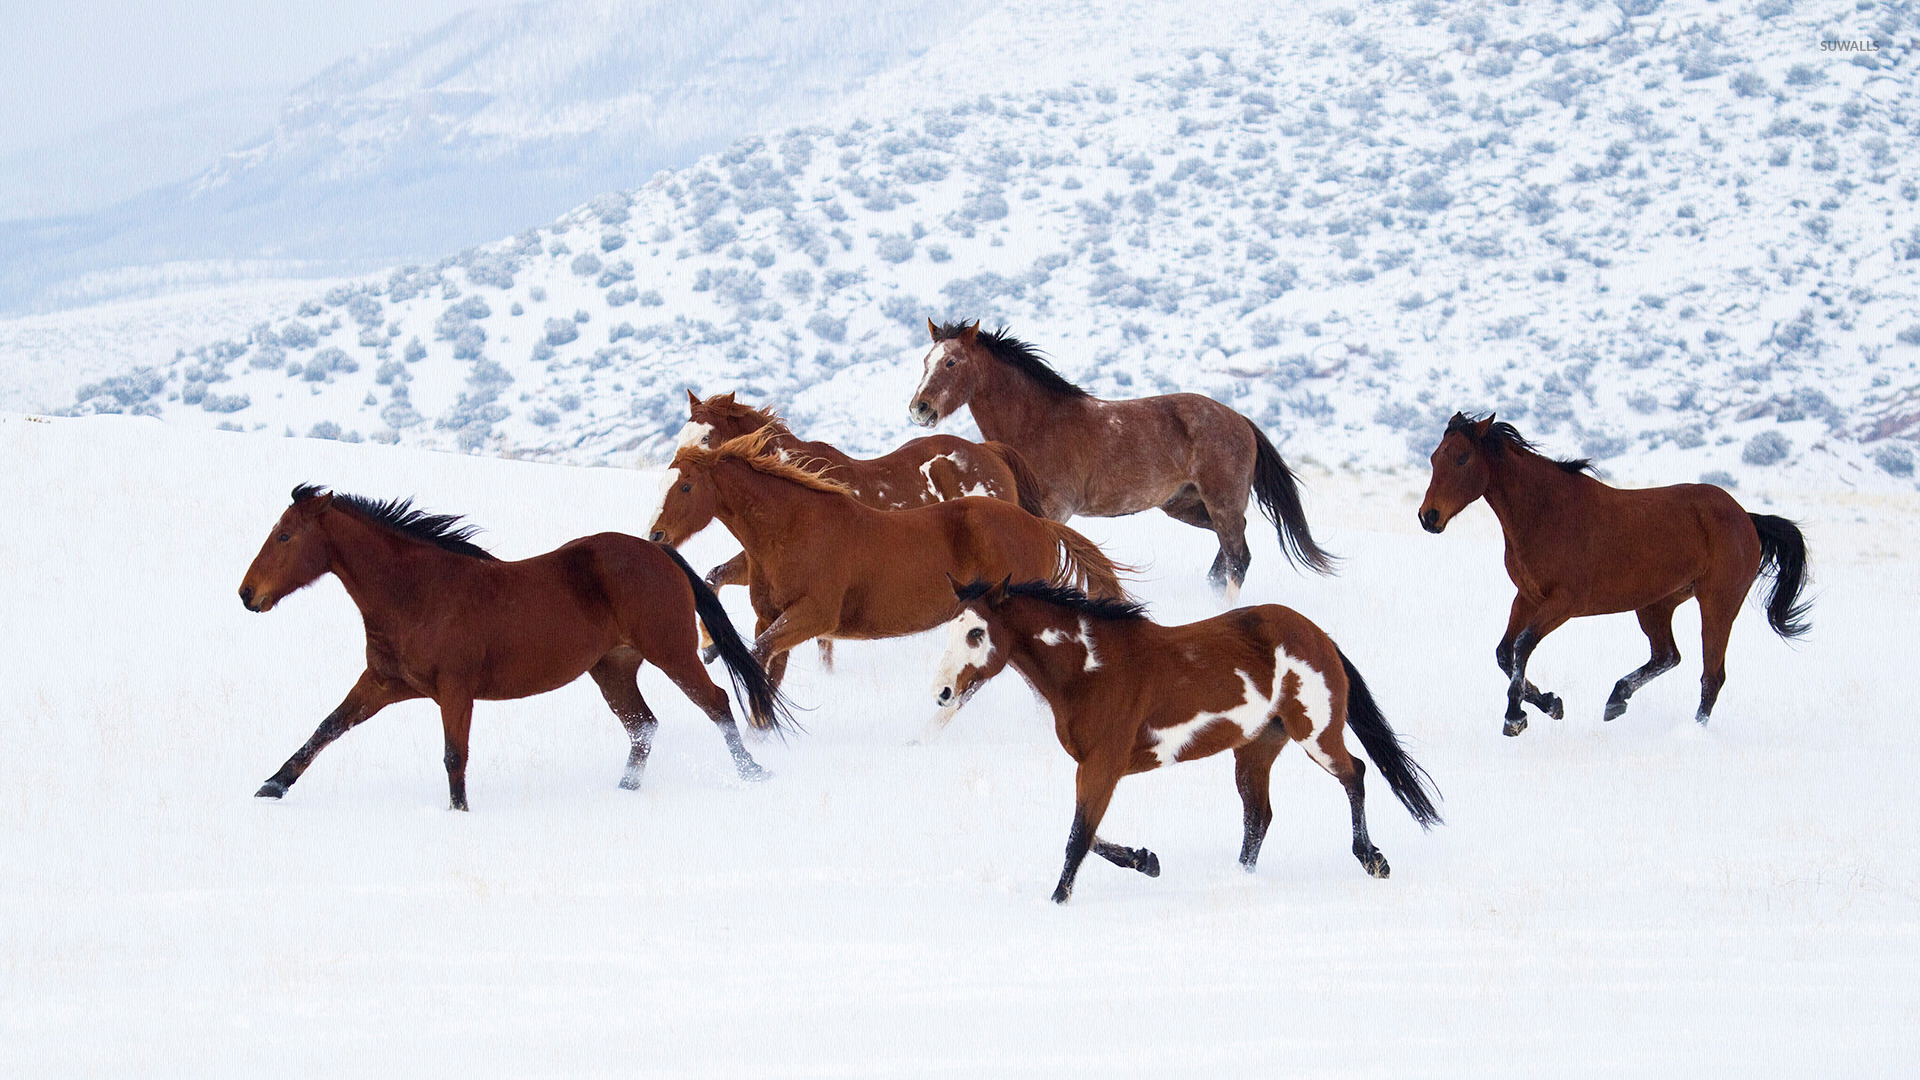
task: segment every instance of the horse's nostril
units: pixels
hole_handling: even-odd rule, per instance
[[[943,703],[949,700],[952,696],[952,692],[951,688],[943,687],[940,692],[939,696],[939,700]]]
[[[659,530],[654,530],[649,535],[650,540],[657,543],[664,542],[665,535],[663,531]]]
[[[242,585],[239,590],[239,595],[244,604],[250,605],[253,599],[253,590],[248,586]]]

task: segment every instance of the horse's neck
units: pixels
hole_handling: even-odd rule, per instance
[[[802,440],[788,429],[782,428],[775,431],[768,444],[789,454],[801,464],[806,464],[809,459],[816,459],[834,467],[843,467],[850,464],[855,460],[830,444],[823,442]]]
[[[769,543],[791,528],[794,520],[803,510],[808,497],[823,494],[781,478],[767,475],[741,461],[721,461],[714,465],[710,473],[716,494],[716,515],[741,544],[750,552],[765,552],[771,550]]]
[[[1091,620],[1086,620],[1084,631],[1080,621],[1054,607],[1028,599],[1020,605],[1031,609],[1024,612],[1012,608],[1004,619],[1015,643],[1009,661],[1058,712],[1077,695],[1072,692],[1074,684],[1089,673],[1087,662],[1088,651],[1097,656],[1101,645],[1094,639],[1101,629]],[[1050,644],[1043,639],[1050,631],[1061,636],[1058,643]],[[1078,648],[1066,643],[1070,640],[1077,642]]]
[[[339,511],[329,513],[321,520],[327,532],[331,558],[329,570],[337,576],[371,628],[391,615],[411,612],[433,594],[431,579],[437,576],[433,563],[463,558],[422,542],[400,537]]]
[[[1577,496],[1583,478],[1566,472],[1553,462],[1534,454],[1514,451],[1503,453],[1492,468],[1486,497],[1508,536],[1524,541],[1543,525],[1563,525],[1581,512]]]
[[[1059,395],[1039,387],[1024,375],[1004,369],[1000,378],[983,381],[968,403],[984,439],[1008,443],[1021,452],[1034,470],[1043,470],[1065,459],[1066,455],[1047,452],[1046,448],[1059,438],[1077,438],[1086,435],[1074,421],[1093,399]]]

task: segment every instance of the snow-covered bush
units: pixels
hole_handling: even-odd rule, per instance
[[[1741,460],[1746,464],[1756,466],[1771,466],[1785,460],[1791,454],[1791,442],[1781,433],[1774,431],[1766,431],[1752,437],[1745,445],[1742,451]]]

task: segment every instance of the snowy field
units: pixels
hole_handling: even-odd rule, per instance
[[[1814,635],[1790,648],[1750,610],[1735,627],[1729,682],[1710,730],[1692,724],[1699,653],[1691,605],[1681,612],[1682,668],[1645,688],[1621,721],[1598,721],[1610,683],[1645,657],[1631,617],[1579,621],[1543,645],[1532,673],[1567,698],[1570,717],[1501,738],[1502,680],[1490,658],[1510,598],[1492,514],[1476,506],[1441,538],[1414,527],[1425,474],[1311,474],[1310,519],[1347,564],[1338,578],[1308,581],[1282,566],[1271,534],[1257,538],[1247,602],[1287,601],[1321,622],[1350,654],[1445,795],[1448,824],[1424,836],[1377,783],[1370,821],[1395,875],[1371,881],[1348,854],[1342,793],[1299,752],[1275,770],[1276,822],[1256,875],[1238,870],[1239,810],[1226,757],[1126,781],[1102,833],[1156,850],[1166,869],[1155,881],[1092,860],[1066,908],[1049,904],[1071,811],[1072,768],[1037,700],[1011,675],[989,685],[934,746],[904,746],[926,720],[937,637],[841,646],[833,676],[799,653],[789,685],[809,732],[754,747],[773,779],[739,783],[710,724],[656,675],[642,683],[663,722],[643,792],[617,791],[626,740],[588,683],[531,701],[480,705],[470,773],[471,814],[447,812],[437,715],[427,702],[395,707],[329,749],[282,804],[251,797],[358,674],[361,647],[354,607],[331,578],[263,617],[244,612],[233,591],[297,480],[469,513],[500,556],[525,557],[592,530],[645,528],[658,487],[653,475],[183,429],[131,417],[49,421],[0,415],[0,562],[8,571],[0,753],[0,1074],[12,1076],[1081,1076],[1900,1075],[1920,1048],[1920,798],[1909,702],[1920,498],[1741,491],[1743,501],[1805,522],[1815,578]],[[1138,590],[1167,622],[1211,614],[1205,535],[1150,514],[1080,524],[1119,558],[1147,565]],[[718,528],[688,546],[701,567],[731,551]]]

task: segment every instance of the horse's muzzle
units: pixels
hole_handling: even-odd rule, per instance
[[[1445,526],[1440,517],[1440,512],[1436,509],[1431,508],[1419,513],[1419,521],[1424,530],[1433,534],[1439,534],[1443,532]]]
[[[933,407],[925,400],[913,402],[909,409],[910,420],[919,426],[928,427],[934,426],[938,420],[937,414]]]
[[[256,606],[256,595],[252,587],[243,584],[239,589],[239,596],[245,608],[250,611],[257,613],[263,613],[271,607],[270,603],[262,602]]]

